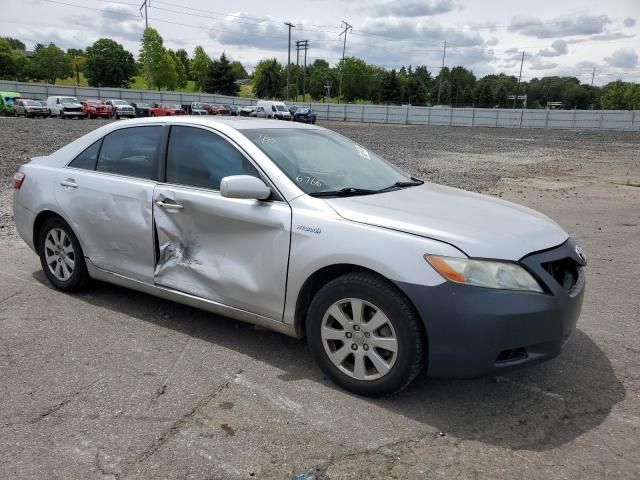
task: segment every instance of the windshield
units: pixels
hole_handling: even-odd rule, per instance
[[[275,105],[276,109],[279,111],[284,111],[286,110],[284,106],[280,105]]]
[[[24,105],[29,106],[40,106],[40,103],[36,101],[32,100],[24,100]]]
[[[60,99],[60,103],[65,104],[78,104],[79,102],[76,98],[70,97],[65,97]]]
[[[122,100],[112,100],[112,104],[114,105],[123,106],[128,106],[128,103]]]
[[[381,190],[390,187],[399,182],[411,182],[411,177],[390,164],[374,153],[344,137],[331,131],[317,130],[279,128],[277,129],[257,129],[245,130],[241,132],[258,147],[293,181],[306,193],[313,194],[349,189]]]
[[[145,103],[138,103],[137,106],[137,108],[149,108],[149,104]]]

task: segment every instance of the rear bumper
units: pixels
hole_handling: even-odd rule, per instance
[[[581,266],[583,261],[576,257],[574,242],[569,240],[560,247],[527,257],[520,261],[548,288],[548,293],[501,290],[464,285],[448,282],[435,287],[428,287],[396,282],[415,305],[425,324],[429,343],[428,366],[428,375],[452,377],[472,377],[488,375],[548,360],[558,355],[574,331],[582,307],[585,285],[583,268],[579,268],[578,281],[570,292],[566,291],[539,265],[551,259],[574,258]]]
[[[35,219],[35,214],[18,203],[16,196],[18,191],[14,192],[13,205],[13,215],[16,228],[19,235],[32,250],[36,250],[33,237],[33,227]]]

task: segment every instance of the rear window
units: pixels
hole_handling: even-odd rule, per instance
[[[95,170],[101,143],[102,139],[95,142],[76,157],[68,166],[75,168],[91,170]]]
[[[104,138],[96,169],[99,171],[133,177],[151,179],[155,177],[157,162],[157,151],[161,136],[162,126],[150,126],[148,127],[135,127],[118,130],[109,134]]]

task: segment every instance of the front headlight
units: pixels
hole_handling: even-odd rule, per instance
[[[446,279],[458,283],[490,288],[529,291],[542,293],[543,289],[530,273],[516,263],[497,261],[468,259],[452,257],[424,255],[425,260]]]

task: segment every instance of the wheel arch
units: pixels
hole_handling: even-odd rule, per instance
[[[39,249],[39,241],[41,230],[46,221],[52,218],[57,218],[63,221],[69,228],[73,233],[76,238],[82,247],[81,241],[74,230],[69,222],[60,214],[52,210],[43,210],[35,217],[33,225],[33,241],[34,249],[37,254],[40,254]]]
[[[306,325],[308,309],[315,295],[324,285],[338,277],[351,273],[358,272],[366,272],[378,277],[391,285],[403,295],[412,307],[417,317],[421,320],[421,324],[428,344],[428,337],[425,322],[420,313],[413,302],[399,286],[393,281],[385,276],[374,270],[360,265],[347,263],[339,263],[322,267],[311,274],[304,282],[299,292],[296,300],[294,318],[294,326],[297,337],[301,338],[306,337]]]

